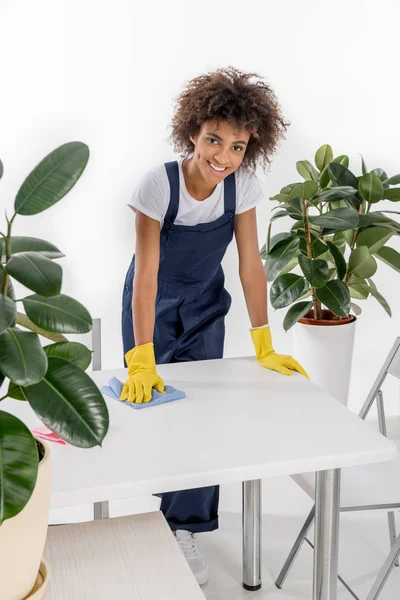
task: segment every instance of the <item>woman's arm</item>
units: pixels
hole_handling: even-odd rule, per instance
[[[160,222],[149,217],[136,210],[136,238],[135,261],[135,272],[133,289],[132,308],[133,322],[135,341],[136,346],[148,343],[153,341],[155,318],[155,304],[157,292],[157,279],[159,266],[160,246]]]
[[[249,316],[252,327],[257,327],[262,326],[268,323],[267,300],[267,281],[265,272],[259,252],[256,219],[256,209],[254,208],[236,216],[235,221],[235,234],[237,243],[239,259],[239,274],[243,289]]]

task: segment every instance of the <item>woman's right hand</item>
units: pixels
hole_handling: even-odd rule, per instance
[[[139,404],[143,402],[150,402],[153,388],[159,392],[164,393],[164,383],[157,373],[154,352],[154,343],[148,343],[142,345],[136,346],[126,353],[125,358],[128,368],[128,378],[124,385],[120,396],[120,400]]]

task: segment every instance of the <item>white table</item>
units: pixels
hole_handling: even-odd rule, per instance
[[[337,574],[340,469],[344,467],[386,461],[396,458],[395,446],[333,398],[298,374],[288,377],[261,368],[253,357],[161,365],[158,370],[166,382],[187,392],[187,399],[136,411],[108,398],[110,429],[102,448],[84,450],[73,447],[52,445],[54,467],[52,508],[94,503],[101,509],[102,502],[146,492],[157,493],[239,481],[243,482],[243,526],[244,564],[243,579],[246,589],[259,589],[261,585],[261,478],[317,471],[317,485],[314,568],[314,600],[336,600]],[[22,417],[29,426],[37,425],[37,420],[27,404],[5,400],[1,406]],[[121,370],[90,372],[98,386],[104,385],[113,376],[125,380],[127,371]]]

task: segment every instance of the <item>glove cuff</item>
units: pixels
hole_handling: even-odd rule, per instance
[[[272,344],[272,340],[271,333],[269,326],[268,327],[254,328],[251,329],[250,332],[254,347],[257,359],[259,360],[265,357],[274,352]]]
[[[154,351],[154,342],[148,343],[136,346],[130,350],[125,354],[125,359],[128,366],[128,374],[131,375],[138,372],[140,370],[151,370],[156,372],[156,367]]]

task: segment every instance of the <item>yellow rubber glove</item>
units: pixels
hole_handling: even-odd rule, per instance
[[[288,355],[277,354],[272,347],[272,340],[269,326],[259,328],[254,328],[250,330],[252,339],[255,349],[257,359],[261,366],[268,369],[273,370],[285,375],[292,375],[292,371],[296,371],[309,378],[308,374],[294,358]]]
[[[143,402],[148,403],[151,399],[153,388],[162,393],[165,391],[163,380],[157,375],[153,343],[148,343],[142,345],[136,346],[125,354],[125,359],[128,366],[128,379],[124,384],[119,400],[140,404]]]

